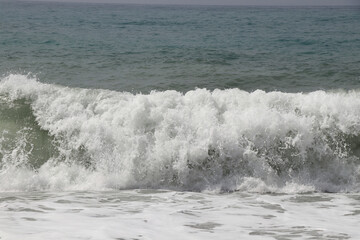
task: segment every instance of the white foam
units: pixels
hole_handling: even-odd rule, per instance
[[[359,206],[359,195],[314,193],[310,194],[284,195],[251,194],[247,193],[219,194],[209,194],[189,192],[161,191],[127,190],[111,192],[62,192],[0,193],[0,236],[5,239],[130,239],[138,238],[151,239],[275,239],[359,239],[360,235],[358,230],[359,220],[357,213]]]
[[[140,187],[184,189],[191,190],[241,190],[261,192],[359,191],[360,175],[357,153],[360,125],[360,93],[356,91],[348,92],[331,92],[291,93],[255,91],[251,93],[237,89],[215,90],[198,89],[184,93],[175,91],[153,92],[149,94],[133,94],[125,92],[71,88],[41,83],[24,75],[10,75],[1,80],[0,93],[3,101],[13,102],[17,99],[27,99],[39,126],[53,136],[60,154],[36,170],[24,166],[15,168],[10,160],[0,173],[0,183],[13,179],[12,184],[0,184],[1,191],[55,189],[59,190],[80,189],[134,188]]]

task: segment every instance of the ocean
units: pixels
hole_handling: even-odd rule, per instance
[[[360,239],[360,81],[360,7],[286,7],[143,5],[0,1],[0,239],[298,239]]]

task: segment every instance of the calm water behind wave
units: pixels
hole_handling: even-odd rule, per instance
[[[360,86],[359,59],[360,47],[360,19],[359,8],[272,8],[250,7],[165,6],[118,5],[110,4],[31,3],[21,2],[0,2],[0,74],[17,73],[34,73],[42,82],[57,83],[63,85],[137,92],[142,91],[173,89],[181,91],[188,91],[197,87],[211,89],[239,88],[245,90],[277,90],[289,92],[310,91],[321,89],[354,89]]]

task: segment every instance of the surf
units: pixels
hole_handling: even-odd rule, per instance
[[[0,158],[0,191],[67,190],[96,190],[144,188],[201,191],[234,191],[294,193],[299,192],[359,192],[360,188],[360,136],[360,91],[319,91],[304,93],[267,92],[260,90],[249,92],[238,89],[213,90],[197,89],[187,92],[169,91],[153,91],[149,94],[122,92],[99,89],[73,88],[39,82],[36,78],[18,74],[11,74],[2,78],[0,84]]]

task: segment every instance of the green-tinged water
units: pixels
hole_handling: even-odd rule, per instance
[[[13,102],[10,104],[0,101],[0,168],[7,164],[18,166],[27,166],[31,168],[39,168],[44,162],[57,155],[56,149],[53,146],[53,139],[47,131],[41,129],[36,121],[29,104],[22,100]]]

